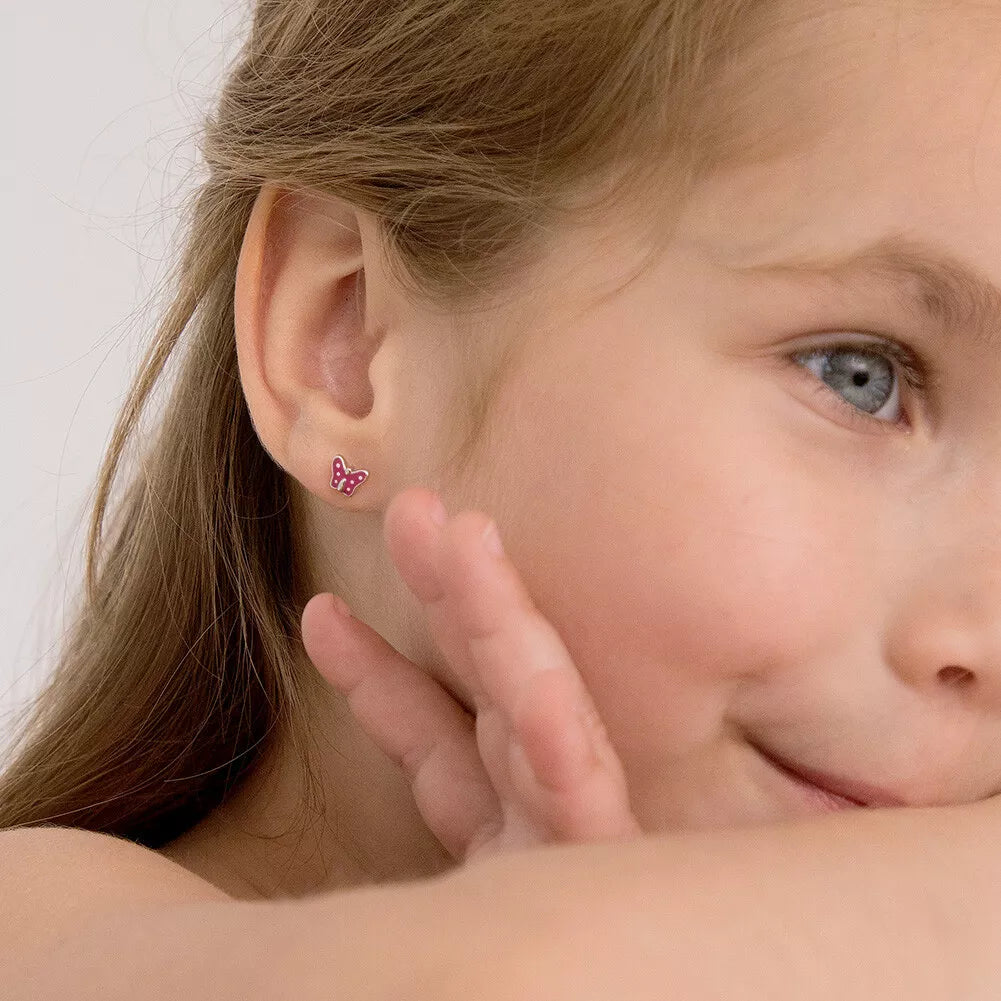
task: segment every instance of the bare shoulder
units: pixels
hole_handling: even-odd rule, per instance
[[[119,837],[66,827],[29,827],[0,831],[0,940],[8,947],[41,941],[103,909],[160,904],[231,900],[228,894],[155,851]]]

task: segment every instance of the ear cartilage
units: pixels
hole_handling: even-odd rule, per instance
[[[330,486],[350,497],[358,486],[368,478],[370,472],[362,469],[354,470],[347,466],[344,459],[340,454],[333,459],[332,468],[332,476]]]

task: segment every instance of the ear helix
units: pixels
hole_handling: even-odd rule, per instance
[[[341,455],[337,455],[333,460],[330,486],[349,497],[353,494],[356,488],[362,484],[369,476],[369,471],[361,469],[354,470],[347,466],[345,460]]]

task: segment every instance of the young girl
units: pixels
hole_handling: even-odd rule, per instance
[[[993,998],[1001,989],[994,930],[1001,912],[1001,627],[1001,350],[1001,4],[667,0],[259,0],[248,41],[204,130],[209,175],[194,201],[174,299],[120,417],[98,485],[84,597],[58,667],[0,780],[2,932],[16,997],[130,996],[230,998]],[[173,355],[180,361],[162,417],[103,532],[119,467]]]

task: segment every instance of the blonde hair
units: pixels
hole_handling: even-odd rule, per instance
[[[234,281],[241,243],[255,198],[264,182],[334,195],[378,216],[394,275],[410,294],[453,310],[501,293],[532,265],[547,227],[616,205],[639,204],[642,190],[665,202],[717,166],[769,150],[774,136],[750,130],[739,99],[755,86],[750,68],[741,78],[737,56],[766,34],[757,0],[258,0],[246,40],[199,135],[209,175],[184,208],[186,241],[169,276],[173,296],[118,417],[98,477],[87,542],[86,576],[53,673],[21,723],[0,781],[0,828],[51,823],[116,834],[156,849],[184,832],[225,799],[275,739],[284,734],[303,766],[309,792],[303,809],[320,807],[306,718],[316,672],[302,672],[299,619],[311,588],[293,557],[300,515],[294,488],[258,442],[241,389],[234,336]],[[179,367],[160,422],[115,505],[112,496],[129,443],[138,443],[141,417],[173,356]]]

